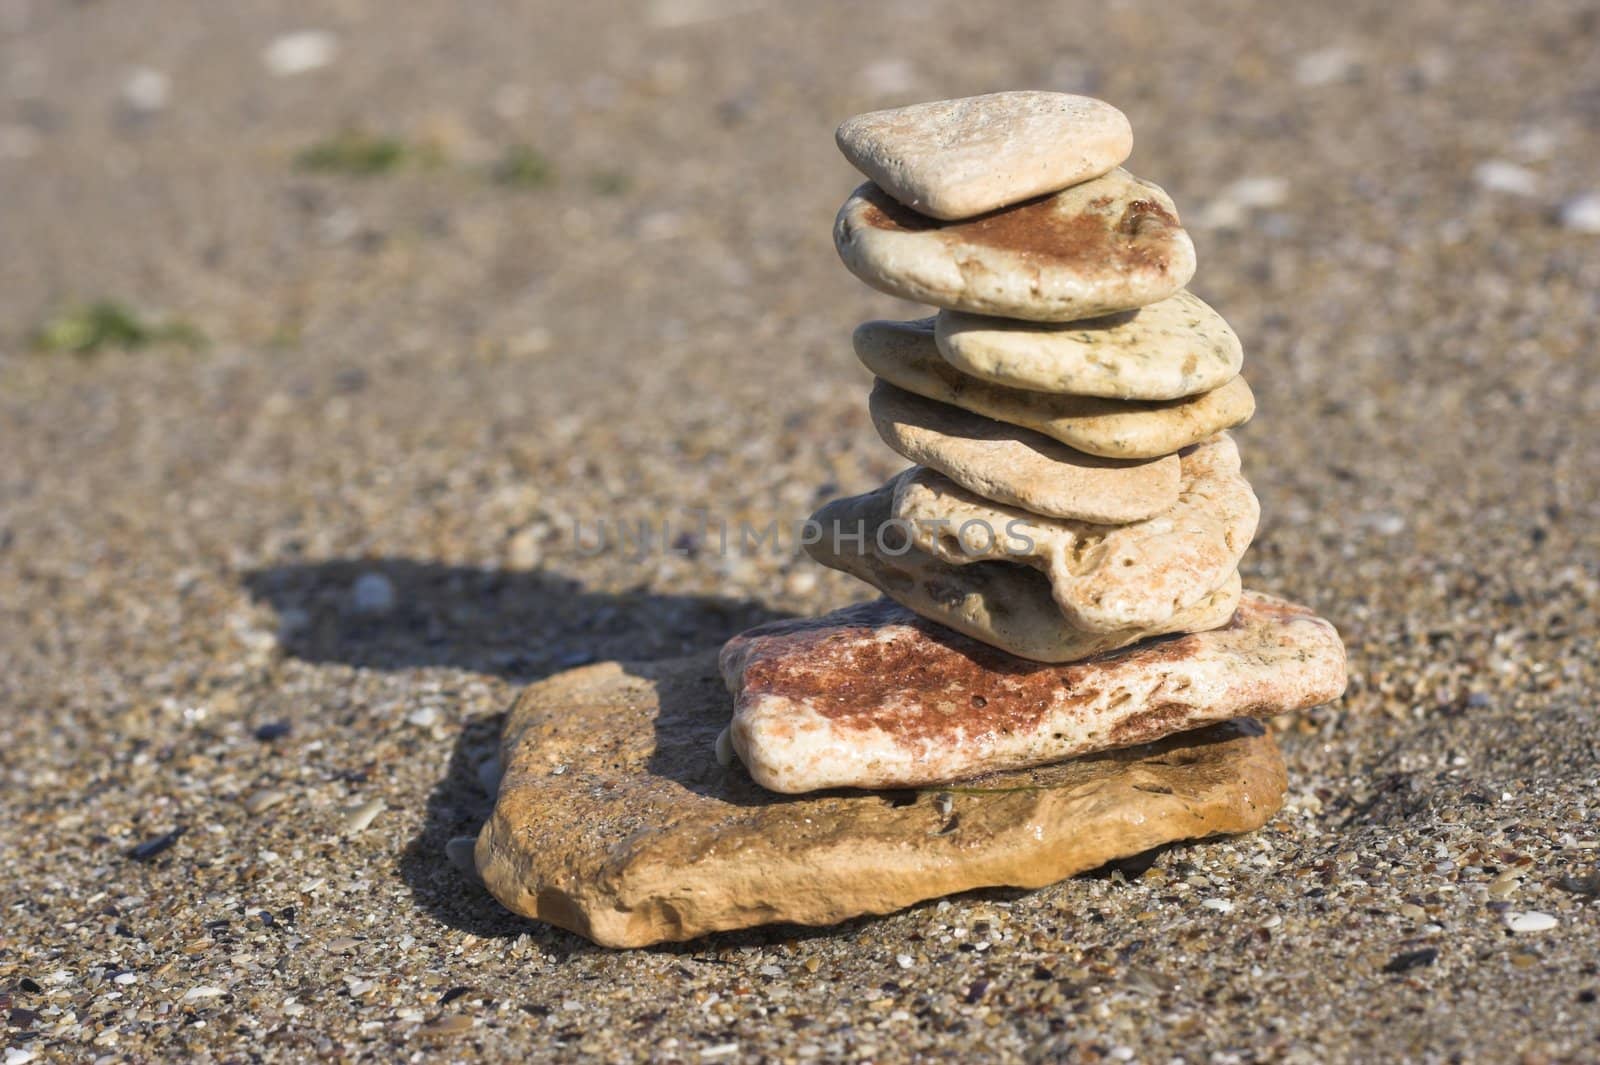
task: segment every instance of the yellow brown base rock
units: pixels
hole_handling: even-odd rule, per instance
[[[561,674],[526,688],[508,718],[501,750],[505,769],[492,817],[479,835],[475,858],[486,887],[507,908],[613,947],[636,947],[775,922],[826,926],[858,915],[887,913],[926,899],[981,887],[1039,887],[1168,842],[1257,829],[1280,807],[1286,784],[1284,764],[1272,738],[1254,721],[1234,721],[1140,746],[916,792],[880,793],[837,791],[795,798],[764,791],[737,764],[725,767],[714,756],[715,741],[732,714],[714,651],[681,659],[636,665],[608,661]]]

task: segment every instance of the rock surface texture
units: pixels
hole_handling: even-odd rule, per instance
[[[507,720],[501,752],[505,772],[492,816],[479,835],[475,858],[486,887],[505,907],[615,947],[635,947],[775,921],[824,926],[857,915],[890,912],[920,900],[985,886],[1036,887],[1172,841],[1256,829],[1279,807],[1285,787],[1284,767],[1272,739],[1254,722],[1232,722],[1145,745],[1039,768],[986,776],[947,791],[826,793],[797,799],[763,789],[736,767],[725,769],[708,755],[732,708],[712,653],[638,666],[606,662],[559,675],[525,689]]]
[[[916,213],[870,182],[859,187],[839,211],[834,228],[835,245],[845,265],[865,283],[892,295],[946,309],[1044,322],[1065,322],[1133,309],[1174,295],[1188,283],[1196,268],[1194,248],[1171,200],[1163,190],[1120,169],[1057,193],[964,221],[941,222]]]
[[[1023,658],[1052,663],[1068,662],[1122,647],[1146,637],[1180,631],[1198,631],[1226,625],[1238,601],[1241,586],[1236,572],[1207,597],[1155,624],[1111,630],[1076,627],[1062,614],[1047,575],[1030,566],[998,560],[955,565],[910,545],[906,527],[893,519],[895,481],[872,492],[832,501],[813,516],[823,533],[805,549],[816,561],[859,578],[922,616]]]
[[[1137,310],[1087,320],[1049,325],[944,310],[936,317],[935,336],[940,354],[960,371],[1000,385],[1028,390],[1122,399],[1171,400],[1219,388],[1240,373],[1243,349],[1237,337],[1220,315],[1193,294],[1185,291]]]
[[[958,100],[939,101],[861,115],[840,124],[835,140],[846,158],[897,202],[935,219],[959,221],[1103,175],[1125,160],[1132,149],[1132,130],[1125,115],[1110,105],[1092,98],[1052,92],[1010,91]]]
[[[856,328],[852,339],[857,356],[870,371],[904,390],[999,421],[1032,429],[1078,450],[1106,458],[1145,459],[1162,457],[1247,421],[1254,412],[1254,396],[1242,375],[1211,391],[1164,402],[1134,401],[1011,388],[961,373],[940,355],[934,335],[934,318],[909,321],[869,321]]]
[[[1159,625],[1222,585],[1235,570],[1255,530],[1260,506],[1240,473],[1237,448],[1225,434],[1188,450],[1182,457],[1182,483],[1177,503],[1152,519],[1111,526],[1037,516],[1019,508],[992,503],[962,489],[937,472],[913,467],[894,480],[892,516],[905,524],[912,545],[946,562],[959,565],[985,561],[1023,563],[1047,575],[1057,607],[1070,624],[1086,629],[1113,630]]]
[[[1332,626],[1302,607],[1252,592],[1242,598],[1230,622],[1219,629],[1148,641],[1106,658],[1044,668],[951,633],[884,599],[817,618],[773,623],[735,638],[724,647],[719,665],[735,700],[731,743],[757,783],[776,791],[797,793],[833,787],[880,788],[926,786],[994,771],[1026,768],[1155,739],[1237,717],[1269,716],[1322,704],[1342,692],[1345,681],[1345,654]]]
[[[970,491],[994,502],[1016,506],[1038,515],[1109,524],[1132,522],[1158,514],[1178,502],[1181,468],[1176,454],[1148,460],[1109,459],[1078,451],[1044,435],[908,392],[879,378],[869,397],[869,410],[875,427],[886,444],[914,463],[938,471]]]

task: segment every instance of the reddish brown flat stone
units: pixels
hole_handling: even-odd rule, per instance
[[[870,286],[908,300],[976,314],[1041,322],[1077,321],[1141,307],[1176,295],[1191,279],[1196,264],[1194,247],[1164,189],[1116,169],[1058,192],[973,218],[941,222],[908,209],[871,182],[858,187],[839,211],[834,228],[835,247],[847,267]]]
[[[735,700],[731,744],[756,781],[772,790],[795,794],[833,787],[879,788],[921,786],[1054,762],[1088,753],[1150,741],[1232,718],[1270,716],[1317,705],[1341,696],[1346,682],[1344,649],[1332,625],[1299,606],[1259,593],[1245,593],[1231,623],[1220,629],[1152,640],[1075,664],[1051,665],[1024,660],[938,626],[885,599],[816,618],[763,625],[729,641],[721,654],[721,669]]]

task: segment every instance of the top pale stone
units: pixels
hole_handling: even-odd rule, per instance
[[[1043,91],[1011,91],[953,100],[937,101],[859,115],[844,122],[836,132],[836,143],[849,162],[902,204],[939,220],[967,218],[1101,176],[1127,159],[1134,141],[1128,120],[1116,107],[1089,97]]]
[[[870,182],[858,188],[841,208],[834,225],[835,246],[843,262],[861,281],[889,294],[951,310],[1045,322],[1073,321],[1133,309],[1174,296],[1191,278],[1196,268],[1195,250],[1171,199],[1157,186],[1119,169],[1063,191],[965,221],[939,222],[907,208]]]

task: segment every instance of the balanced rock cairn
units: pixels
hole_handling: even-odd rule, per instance
[[[1345,689],[1345,653],[1333,627],[1304,608],[1241,588],[1238,568],[1260,514],[1229,432],[1254,413],[1239,341],[1220,315],[1184,288],[1196,270],[1195,250],[1167,193],[1119,167],[1133,147],[1128,119],[1099,100],[1048,92],[1010,92],[869,113],[844,122],[836,139],[847,159],[871,179],[851,194],[835,221],[835,246],[848,269],[878,290],[940,308],[932,319],[865,322],[854,333],[856,355],[877,377],[869,402],[874,426],[887,444],[915,464],[872,493],[831,502],[813,517],[821,535],[807,549],[817,561],[870,582],[889,599],[813,619],[766,626],[730,640],[720,665],[736,700],[728,743],[758,783],[777,792],[926,787],[1150,742],[1229,719],[1270,716],[1334,700]]]
[[[506,907],[612,946],[637,946],[778,921],[820,925],[984,886],[1037,887],[1176,840],[1257,829],[1280,807],[1287,783],[1283,759],[1258,718],[1335,699],[1345,687],[1344,653],[1334,628],[1301,607],[1241,589],[1237,568],[1259,516],[1228,431],[1253,413],[1237,339],[1217,314],[1183,288],[1195,269],[1194,250],[1167,195],[1117,168],[1132,148],[1127,119],[1100,101],[1049,93],[1007,93],[864,115],[839,128],[840,147],[869,177],[840,211],[834,236],[846,265],[875,288],[940,307],[936,319],[866,323],[855,332],[856,353],[879,378],[869,403],[878,432],[914,465],[871,494],[830,503],[816,517],[815,558],[873,584],[888,597],[817,618],[760,625],[716,649],[663,662],[595,662],[525,688],[504,725],[493,814],[475,841],[474,868]]]

